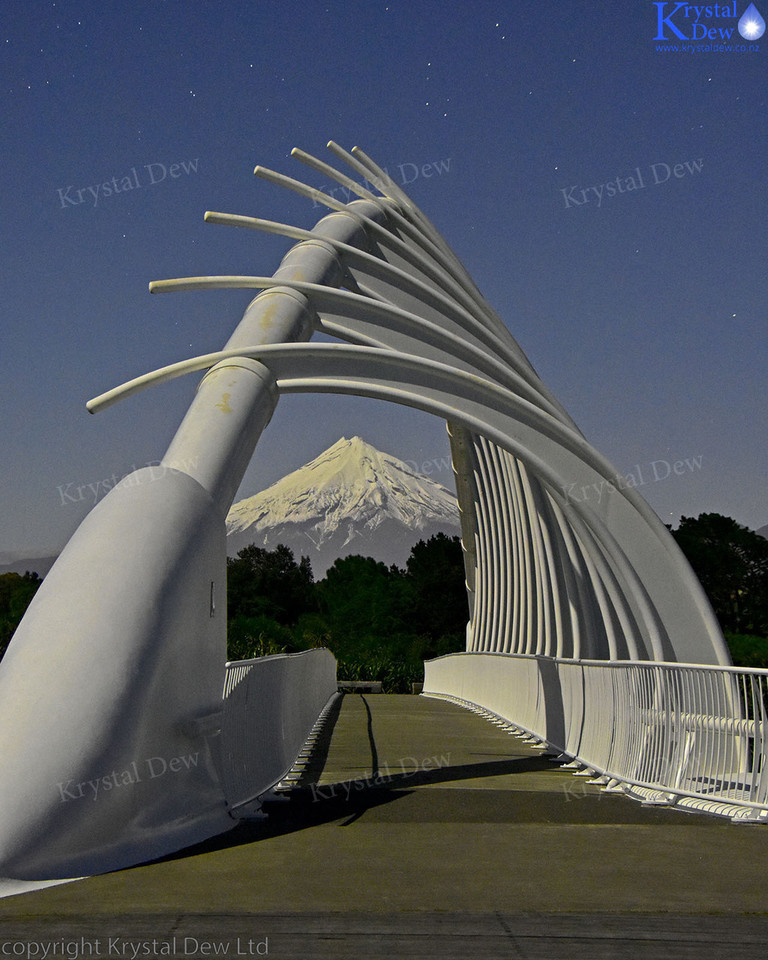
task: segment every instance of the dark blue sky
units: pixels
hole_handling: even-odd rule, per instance
[[[288,156],[294,145],[331,161],[324,144],[360,145],[403,184],[452,245],[541,374],[592,442],[625,474],[639,467],[645,495],[664,521],[715,510],[756,528],[766,523],[765,368],[768,303],[766,211],[768,36],[752,51],[659,49],[659,6],[640,0],[350,2],[143,0],[86,2],[6,3],[3,16],[2,371],[0,552],[40,553],[60,548],[111,478],[161,457],[196,387],[196,376],[154,389],[94,417],[86,413],[85,400],[155,366],[221,347],[253,294],[246,291],[148,295],[149,280],[198,274],[271,274],[289,245],[286,240],[202,223],[205,209],[262,216],[310,227],[324,210],[251,176],[256,162],[320,185],[324,180]],[[356,434],[405,460],[440,463],[448,450],[443,424],[417,412],[355,399],[286,397],[261,442],[239,495],[250,495],[339,439]],[[730,45],[742,44],[730,6],[715,10],[679,10],[671,22],[685,37],[732,29]],[[91,483],[96,489],[73,503],[73,491]],[[663,23],[666,44],[683,45]]]

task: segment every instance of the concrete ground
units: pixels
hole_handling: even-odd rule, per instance
[[[0,952],[24,957],[22,944],[60,943],[59,957],[102,957],[199,956],[299,958],[354,957],[507,957],[748,958],[768,956],[768,828],[663,808],[648,808],[625,797],[606,794],[480,717],[447,702],[412,696],[346,695],[290,801],[270,804],[267,820],[240,824],[227,834],[159,862],[0,900]]]

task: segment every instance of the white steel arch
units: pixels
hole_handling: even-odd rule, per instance
[[[637,647],[617,649],[618,658],[677,659],[673,642],[690,656],[678,657],[686,662],[716,661],[700,640],[709,634],[713,651],[720,634],[706,597],[668,531],[636,491],[627,488],[594,503],[572,501],[567,497],[568,478],[574,478],[579,488],[596,489],[610,482],[616,471],[575,432],[501,386],[443,363],[389,350],[330,344],[291,344],[242,349],[240,354],[260,361],[269,369],[280,392],[333,392],[391,400],[431,412],[486,438],[478,446],[490,449],[487,441],[517,458],[515,468],[524,479],[515,487],[522,506],[516,514],[522,518],[525,559],[514,568],[512,581],[527,584],[528,625],[526,648],[506,651],[545,654],[543,632],[534,628],[541,590],[536,585],[550,568],[540,532],[536,501],[527,482],[527,466],[545,484],[549,498],[574,517],[571,528],[587,529],[582,545],[597,570],[603,592],[612,598],[600,608],[604,620],[617,616],[624,627],[625,644]],[[481,474],[490,491],[484,506],[494,517],[493,528],[482,541],[489,564],[501,568],[510,561],[499,549],[500,539],[494,531],[502,526],[496,515],[503,517],[499,489],[489,473]],[[151,374],[90,402],[94,410],[152,382]],[[484,620],[497,623],[503,578],[494,573]],[[158,370],[157,379],[164,379],[184,369],[184,364]],[[208,364],[219,355],[207,355],[201,362]],[[690,643],[691,635],[702,650]]]
[[[648,783],[649,772],[664,765],[644,762],[649,743],[663,742],[656,734],[618,750],[624,741],[618,733],[607,748],[597,735],[586,737],[587,697],[605,692],[605,675],[591,681],[577,671],[588,662],[648,665],[684,662],[727,668],[729,657],[711,606],[669,532],[636,491],[616,483],[617,471],[588,443],[427,217],[367,155],[333,144],[330,151],[378,190],[379,194],[299,150],[296,157],[361,198],[346,205],[306,184],[257,166],[255,174],[327,206],[331,211],[310,231],[262,219],[208,212],[206,220],[285,235],[298,241],[272,277],[202,277],[152,283],[151,290],[239,287],[259,290],[223,350],[185,360],[131,381],[88,403],[94,413],[134,391],[192,371],[207,371],[155,477],[143,470],[126,478],[91,512],[46,578],[0,666],[0,863],[17,877],[64,876],[113,868],[173,850],[228,828],[231,810],[251,800],[229,795],[227,783],[244,790],[242,765],[236,778],[225,772],[237,752],[220,733],[243,725],[223,720],[238,683],[248,683],[259,671],[251,666],[238,672],[221,704],[226,621],[222,613],[225,586],[224,520],[263,429],[282,392],[331,392],[378,398],[419,408],[447,420],[457,485],[471,614],[465,655],[427,670],[432,693],[492,706],[487,668],[498,661],[515,673],[509,684],[521,703],[535,703],[517,723],[633,786]],[[148,783],[131,778],[132,762],[198,757],[189,778]],[[710,781],[734,782],[734,763],[747,756],[744,746],[709,746],[703,760]],[[748,737],[730,674],[717,685],[719,711],[728,707],[731,727]],[[250,777],[255,797],[277,779],[288,745]],[[635,705],[628,687],[621,700],[644,716],[669,695],[655,674],[652,702]],[[687,769],[666,772],[668,792],[697,794]],[[114,773],[108,804],[80,803],[90,783],[104,786]],[[290,686],[290,677],[312,677],[303,666],[285,662],[274,674]],[[348,343],[307,342],[316,329]],[[698,724],[696,711],[687,699],[684,725]],[[763,800],[759,783],[745,801],[758,807]],[[40,824],[46,823],[46,844],[40,845]],[[614,716],[636,727],[637,717]]]

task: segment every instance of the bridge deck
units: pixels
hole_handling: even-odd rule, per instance
[[[765,882],[768,828],[640,805],[621,796],[607,796],[483,719],[447,702],[407,696],[345,695],[331,729],[290,802],[270,804],[268,820],[241,824],[230,833],[172,858],[120,872],[0,900],[0,940],[28,941],[105,937],[96,956],[107,956],[108,937],[122,937],[134,943],[177,937],[177,956],[205,956],[203,942],[227,944],[226,960],[235,960],[237,937],[244,955],[284,958],[367,956],[602,957],[766,957],[768,928],[768,886]]]

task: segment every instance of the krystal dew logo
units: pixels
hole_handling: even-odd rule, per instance
[[[753,3],[749,4],[740,17],[737,8],[737,0],[731,2],[700,5],[665,0],[653,3],[657,13],[657,31],[654,40],[659,41],[679,40],[716,41],[723,45],[723,51],[733,48],[725,42],[733,40],[736,29],[742,38],[751,42],[759,40],[763,36],[766,26],[765,21]],[[742,43],[732,49],[747,49]],[[680,49],[678,44],[673,49]]]

